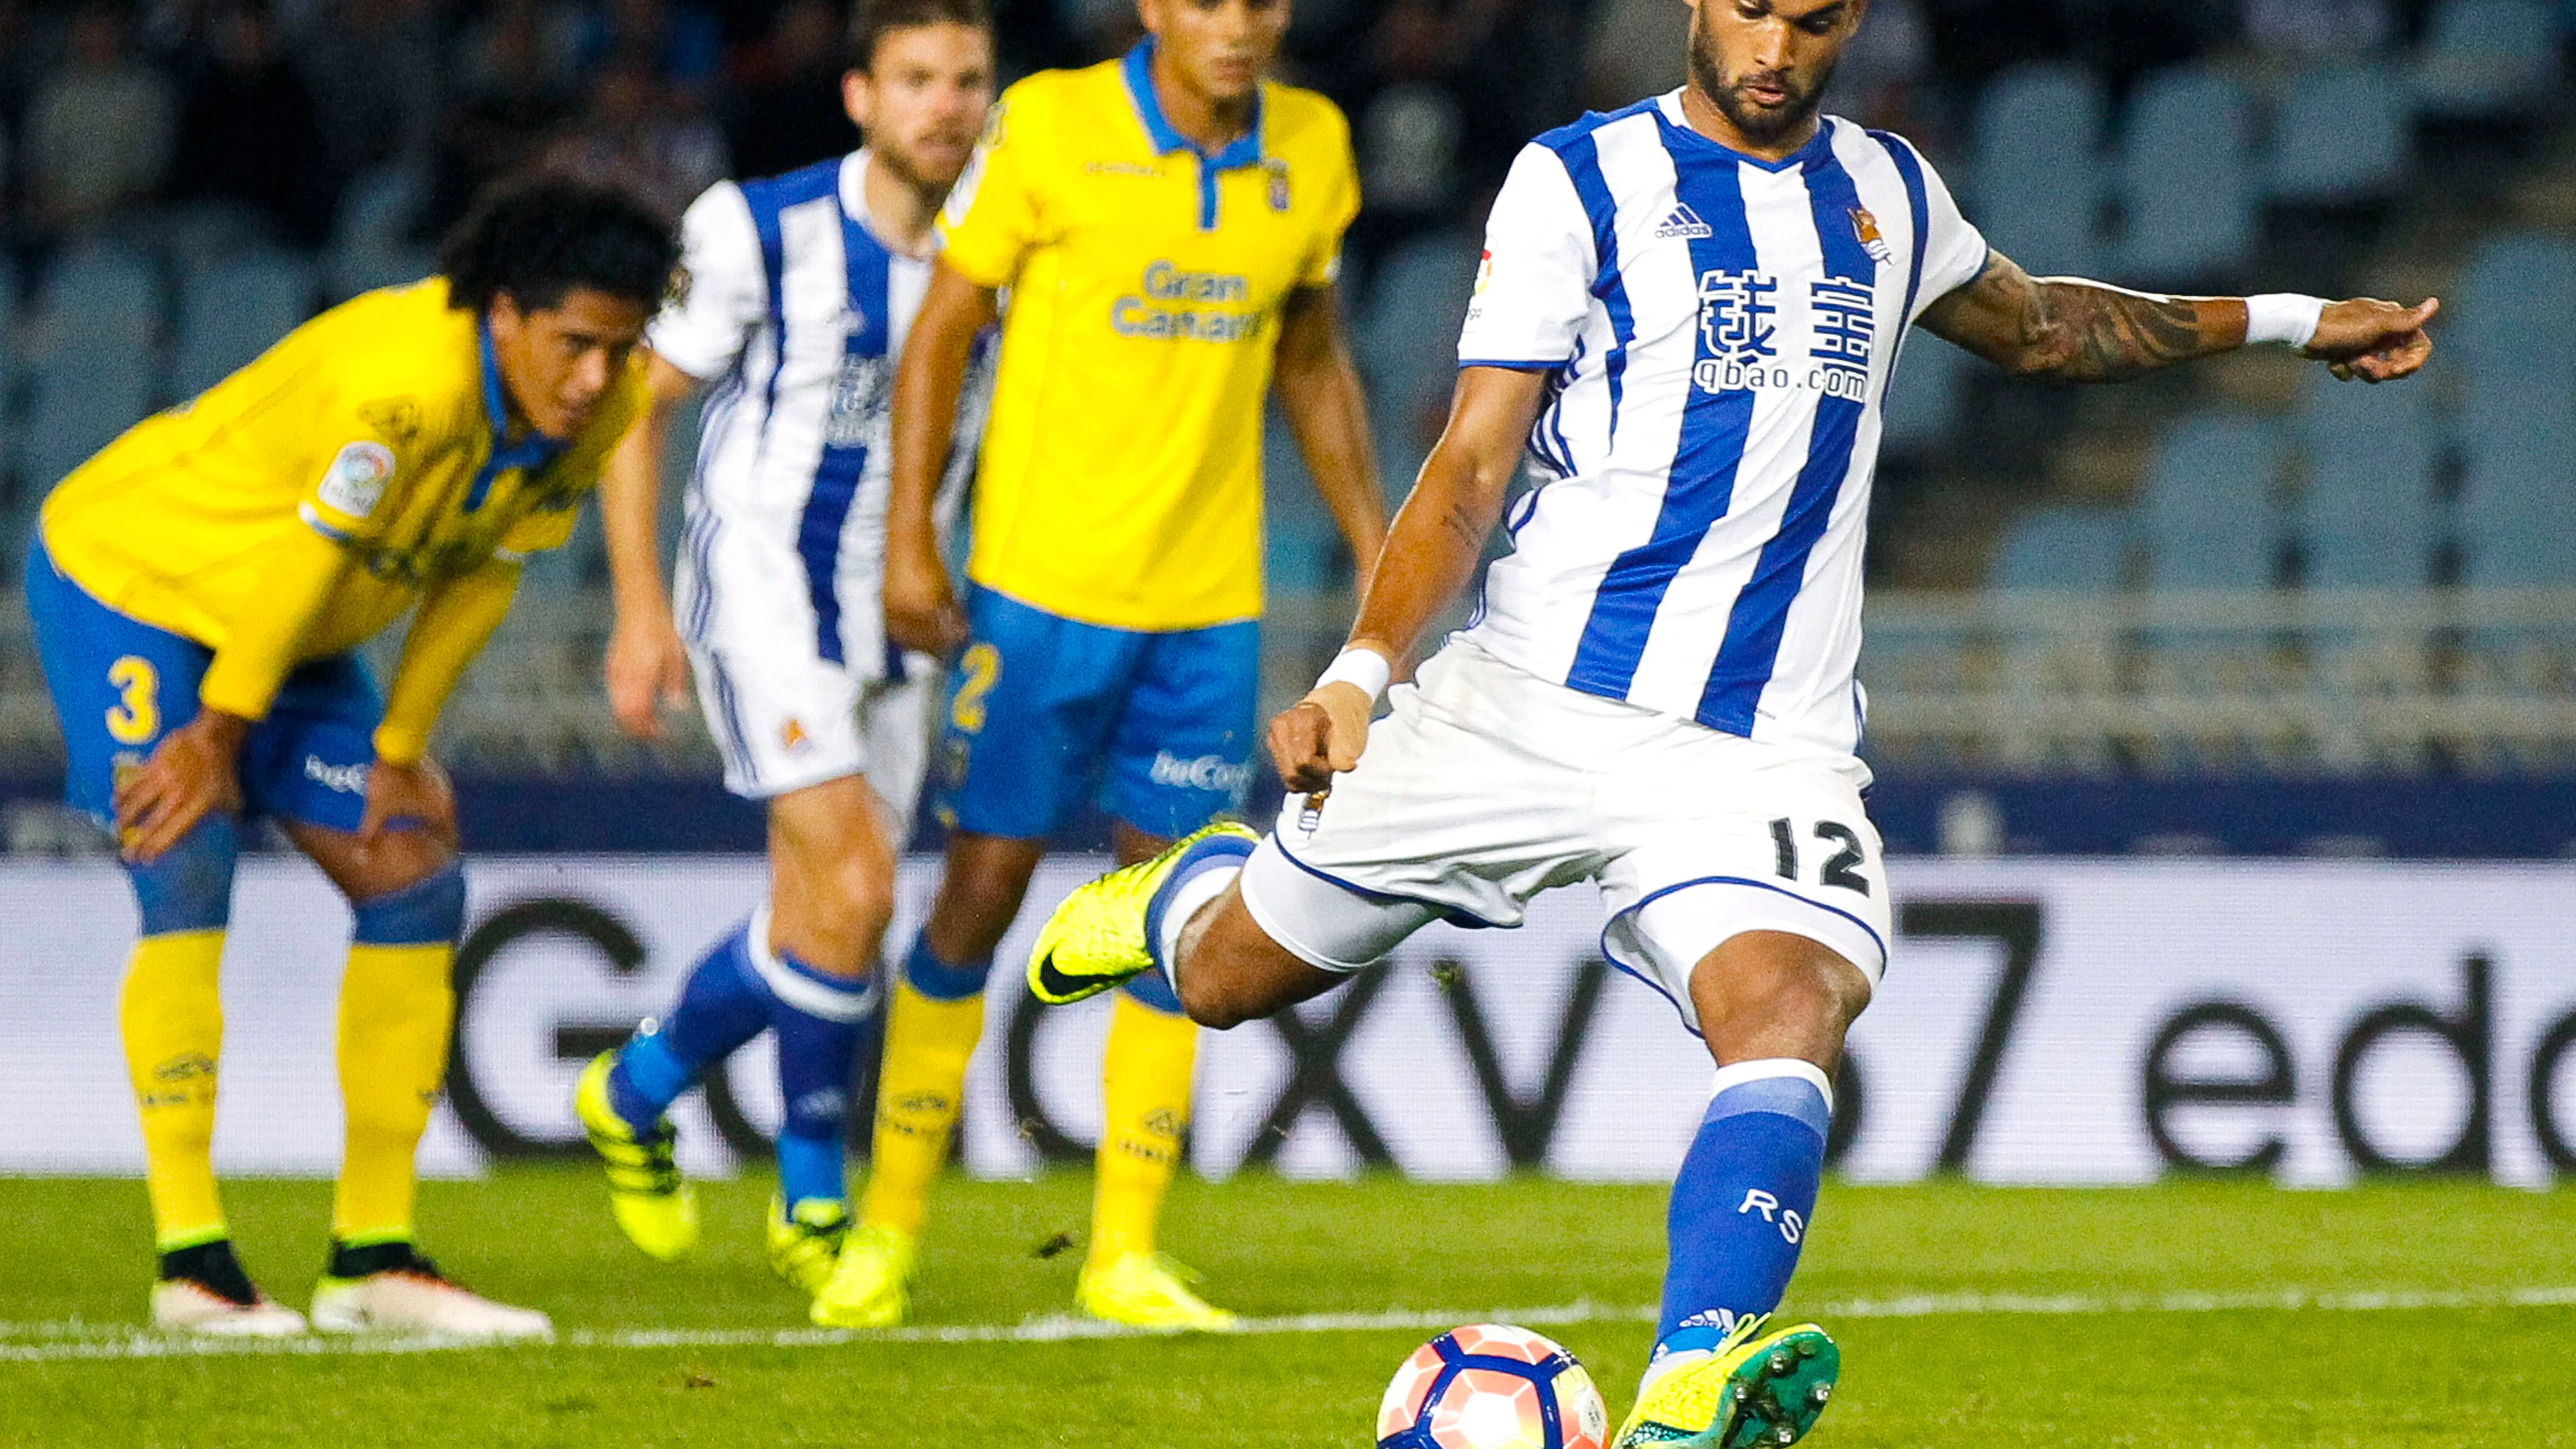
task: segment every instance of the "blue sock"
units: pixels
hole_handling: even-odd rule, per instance
[[[1820,1185],[1831,1111],[1822,1072],[1804,1061],[1768,1060],[1735,1064],[1720,1071],[1715,1095],[1676,1181],[1668,1214],[1669,1260],[1655,1356],[1713,1348],[1745,1317],[1769,1313],[1779,1304],[1795,1268]]]
[[[1217,834],[1200,841],[1183,853],[1148,903],[1144,925],[1148,952],[1171,1004],[1166,1009],[1154,998],[1137,991],[1138,1000],[1179,1015],[1181,1010],[1174,986],[1173,964],[1168,958],[1167,928],[1176,935],[1187,914],[1175,919],[1169,914],[1177,901],[1187,913],[1207,903],[1238,875],[1256,848],[1256,842],[1231,834]]]
[[[926,940],[917,938],[905,962],[904,973],[906,981],[924,998],[940,1002],[954,1002],[983,993],[994,962],[991,956],[955,965],[941,961],[927,945]]]
[[[844,1201],[847,1197],[845,1138],[849,1119],[851,1081],[864,1027],[878,1002],[871,980],[836,977],[813,970],[782,951],[753,962],[771,992],[769,1023],[776,1036],[779,1081],[786,1114],[775,1145],[782,1198],[789,1209],[807,1200]]]
[[[748,925],[735,927],[712,946],[690,971],[677,1004],[665,1019],[648,1024],[622,1051],[608,1078],[612,1107],[637,1131],[646,1132],[708,1069],[756,1036],[770,1022],[771,996],[748,957]]]

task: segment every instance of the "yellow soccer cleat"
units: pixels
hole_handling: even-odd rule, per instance
[[[917,1261],[918,1243],[914,1236],[880,1224],[863,1224],[849,1231],[827,1281],[815,1295],[809,1316],[819,1326],[849,1329],[879,1329],[900,1326],[909,1315],[909,1289]]]
[[[1113,871],[1076,889],[1048,916],[1032,952],[1027,978],[1034,996],[1048,1005],[1064,1005],[1104,992],[1154,967],[1150,943],[1155,927],[1153,906],[1160,891],[1193,848],[1220,837],[1257,844],[1260,835],[1238,822],[1220,821],[1191,834],[1151,859]]]
[[[676,1136],[667,1118],[658,1121],[652,1134],[639,1136],[609,1102],[608,1077],[617,1055],[610,1051],[595,1058],[583,1071],[576,1086],[575,1108],[591,1145],[603,1160],[614,1219],[626,1237],[644,1254],[661,1261],[676,1261],[693,1251],[701,1232],[694,1188],[681,1177],[672,1155]]]
[[[1077,1306],[1091,1317],[1115,1324],[1161,1332],[1232,1332],[1239,1324],[1238,1314],[1210,1305],[1191,1288],[1195,1275],[1163,1255],[1131,1251],[1102,1266],[1086,1266],[1077,1284]]]
[[[819,1294],[834,1272],[836,1261],[852,1227],[846,1204],[817,1199],[799,1201],[791,1214],[781,1198],[773,1196],[767,1222],[766,1245],[770,1266],[781,1279],[810,1297]]]
[[[1613,1449],[1669,1444],[1694,1449],[1747,1449],[1794,1444],[1811,1429],[1832,1396],[1839,1372],[1839,1348],[1820,1327],[1809,1323],[1764,1335],[1768,1315],[1745,1319],[1708,1357],[1665,1373],[1646,1389],[1613,1445]]]

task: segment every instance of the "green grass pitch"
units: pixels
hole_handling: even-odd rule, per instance
[[[552,1311],[566,1339],[546,1347],[370,1353],[154,1354],[139,1333],[149,1234],[137,1183],[60,1180],[0,1181],[0,1443],[12,1445],[803,1445],[1177,1449],[1365,1445],[1382,1384],[1426,1329],[1272,1323],[1273,1332],[1228,1339],[1071,1338],[1060,1341],[797,1341],[802,1307],[765,1272],[757,1247],[766,1180],[708,1184],[708,1249],[688,1266],[648,1264],[614,1235],[591,1174],[565,1166],[425,1189],[424,1245],[471,1285]],[[1821,1315],[1846,1348],[1844,1390],[1810,1442],[1822,1446],[2211,1446],[2576,1445],[2576,1196],[2435,1183],[2299,1194],[2243,1183],[2186,1183],[2117,1192],[2017,1191],[1938,1183],[1905,1189],[1830,1185],[1788,1310]],[[1619,1417],[1641,1366],[1662,1259],[1660,1190],[1521,1180],[1498,1185],[1303,1184],[1252,1177],[1177,1189],[1166,1236],[1219,1300],[1257,1317],[1559,1309],[1544,1326],[1590,1364]],[[943,1183],[918,1302],[924,1328],[1003,1329],[1066,1313],[1078,1253],[1039,1250],[1085,1223],[1088,1178],[1072,1173],[1029,1184]],[[328,1189],[319,1183],[244,1182],[230,1192],[245,1259],[271,1291],[299,1303],[321,1253]]]

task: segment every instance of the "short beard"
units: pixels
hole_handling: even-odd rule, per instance
[[[926,175],[914,164],[911,157],[895,147],[887,146],[874,151],[874,160],[903,185],[921,194],[935,198],[942,196],[959,179],[953,176],[944,182]]]
[[[1798,131],[1816,116],[1835,69],[1830,63],[1819,70],[1812,84],[1800,91],[1791,82],[1787,104],[1773,111],[1745,101],[1735,86],[1728,84],[1719,68],[1715,45],[1705,29],[1704,8],[1695,12],[1691,31],[1688,67],[1692,83],[1745,139],[1758,145],[1770,145]]]

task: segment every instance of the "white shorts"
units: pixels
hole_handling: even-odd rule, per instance
[[[839,616],[833,635],[845,659],[826,659],[813,587],[793,538],[750,520],[693,520],[692,548],[684,551],[674,598],[690,647],[702,711],[724,759],[726,786],[736,795],[761,801],[843,777],[865,775],[891,812],[897,842],[907,841],[926,772],[943,673],[935,657],[907,653],[890,659],[884,641],[876,568],[871,558],[846,554],[837,561],[831,603]]]
[[[1756,929],[1802,935],[1833,949],[1876,982],[1884,971],[1891,916],[1879,838],[1859,798],[1869,776],[1858,760],[1751,741],[1542,680],[1498,661],[1470,641],[1454,640],[1392,696],[1393,713],[1373,727],[1359,768],[1340,779],[1319,811],[1293,795],[1239,880],[1252,917],[1283,948],[1324,971],[1357,971],[1436,918],[1489,927],[1516,927],[1539,892],[1587,879],[1598,882],[1610,913],[1602,948],[1612,963],[1663,991],[1695,1027],[1688,979],[1698,963],[1730,937]]]

